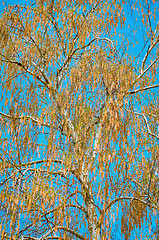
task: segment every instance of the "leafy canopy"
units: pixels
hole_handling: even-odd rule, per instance
[[[140,239],[148,234],[149,238],[155,236],[155,229],[156,213],[158,208],[157,195],[158,127],[159,120],[158,105],[158,59],[159,25],[156,20],[156,0],[137,3],[126,1],[85,1],[81,0],[75,1],[37,0],[27,5],[6,6],[0,18],[0,36],[1,106],[0,115],[1,119],[0,162],[1,181],[0,186],[1,193],[0,197],[2,218],[1,223],[1,239],[20,239],[25,236],[25,239],[89,239],[93,240],[108,239]],[[131,41],[134,47],[138,46],[138,52],[137,56],[129,53],[132,48]],[[142,41],[137,45],[135,37],[142,32]],[[132,26],[127,26],[131,13],[134,20]],[[135,21],[137,15],[137,27]]]

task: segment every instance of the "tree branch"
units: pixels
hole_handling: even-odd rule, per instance
[[[3,54],[1,52],[0,54],[4,59],[1,60],[4,62],[9,62],[9,63],[17,65],[24,69],[25,71],[26,72],[33,76],[34,77],[42,83],[49,89],[50,88],[49,85],[50,85],[48,81],[48,79],[44,79],[47,81],[45,81],[42,79],[36,74],[35,74],[28,69],[28,67],[26,67],[23,63],[19,62],[16,60],[10,59]],[[45,78],[44,75],[43,77]],[[42,76],[42,73],[41,74]]]
[[[79,238],[82,240],[86,240],[86,238],[81,235],[73,230],[69,228],[60,226],[57,226],[57,228],[65,231],[70,233]]]
[[[143,71],[144,73],[144,67],[147,59],[149,55],[152,50],[157,44],[159,41],[159,36],[157,36],[157,37],[153,44],[151,45],[150,46],[147,51],[147,53],[146,53],[144,58],[142,62],[141,71],[141,75]]]
[[[41,122],[42,121],[38,118],[33,116],[27,116],[29,115],[25,116],[24,115],[20,116],[16,117],[17,116],[12,116],[8,114],[6,114],[2,112],[0,112],[0,114],[4,117],[11,119],[15,119],[19,120],[17,119],[21,120],[22,119],[27,120],[31,119],[31,120],[39,125],[40,123],[41,126],[45,126],[50,128],[52,126],[50,124]]]
[[[145,115],[141,113],[135,112],[133,113],[143,117],[146,124],[147,129],[148,133],[149,134],[154,137],[158,139],[159,139],[159,136],[151,132],[150,127],[148,123],[148,121]]]
[[[119,201],[129,200],[134,201],[134,200],[144,203],[142,204],[146,204],[146,205],[155,209],[158,209],[159,206],[156,206],[152,204],[150,206],[150,202],[147,202],[137,197],[130,197],[124,196],[126,197],[120,197],[110,202],[106,208],[104,210],[105,212],[114,204]],[[143,197],[142,195],[141,197]]]
[[[130,94],[134,94],[142,91],[149,90],[150,89],[159,87],[159,84],[154,85],[150,86],[149,86],[138,89],[127,92]]]
[[[140,79],[142,76],[143,78],[143,76],[154,64],[158,61],[159,57],[157,57],[146,69],[142,71],[140,75],[136,78],[133,84],[137,81],[136,80]]]
[[[25,166],[37,164],[49,162],[50,160],[48,159],[42,159],[40,160],[39,160],[31,162],[26,163],[22,163],[21,166]],[[59,163],[63,163],[62,162],[61,160],[55,160],[57,159],[53,160],[51,159],[51,162]]]

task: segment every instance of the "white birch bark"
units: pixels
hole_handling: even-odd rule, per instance
[[[101,238],[99,234],[98,235],[99,229],[97,228],[98,218],[97,213],[95,207],[93,203],[94,199],[93,200],[93,195],[88,183],[89,183],[89,174],[88,169],[86,173],[85,172],[85,160],[82,165],[82,172],[79,177],[80,177],[82,183],[86,185],[84,186],[87,192],[87,194],[85,200],[85,204],[86,210],[88,213],[88,219],[89,217],[88,223],[89,221],[90,239],[93,240],[100,240]],[[101,125],[99,123],[95,137],[95,140],[93,154],[93,160],[95,160],[97,153],[97,146],[99,142],[100,133],[101,129]],[[72,135],[73,135],[75,141],[79,140],[78,139],[78,137],[71,120],[67,115],[67,111],[65,109],[64,114],[64,115],[67,121],[69,127],[72,131]],[[87,168],[89,169],[89,164]]]

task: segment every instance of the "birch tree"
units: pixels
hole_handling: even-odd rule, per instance
[[[37,0],[27,5],[21,5],[7,6],[2,13],[0,20],[1,107],[0,114],[1,135],[0,144],[0,164],[1,180],[0,184],[1,230],[1,239],[21,239],[25,240],[66,239],[96,240],[115,239],[157,239],[157,221],[158,199],[157,173],[159,126],[158,97],[159,24],[157,20],[156,6],[157,1],[145,1],[139,3],[123,1],[84,0],[76,1]],[[134,47],[138,46],[138,53],[133,54],[131,41]],[[135,33],[142,34],[138,44]],[[128,30],[129,19],[133,19],[133,23]]]

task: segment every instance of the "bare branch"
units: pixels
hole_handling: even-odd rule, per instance
[[[51,83],[49,81],[49,80],[44,73],[43,68],[42,70],[39,66],[38,68],[37,64],[33,61],[30,62],[34,65],[34,67],[40,71],[40,73],[44,79],[45,79],[47,84]],[[28,61],[29,61],[29,60],[28,59]]]
[[[60,226],[57,226],[57,228],[63,230],[72,234],[80,239],[85,240],[87,239],[81,235],[73,230],[69,228]]]
[[[147,51],[147,53],[146,53],[144,58],[142,62],[141,71],[141,75],[144,71],[144,67],[147,59],[150,53],[157,44],[159,41],[159,36],[157,36],[156,40],[155,40],[153,44],[152,42],[152,46],[151,44]]]
[[[62,161],[61,160],[51,159],[43,159],[39,160],[26,163],[22,163],[21,166],[25,166],[38,164],[42,163],[51,162],[49,161],[57,163],[62,163]]]
[[[149,134],[154,137],[158,139],[159,139],[159,136],[151,132],[150,127],[148,123],[148,121],[146,117],[143,113],[134,112],[134,114],[138,115],[143,117],[146,124],[147,129],[148,133]]]
[[[52,232],[52,230],[49,231],[43,235],[43,236],[39,238],[39,240],[43,240],[47,239],[47,235],[48,237]]]
[[[138,89],[127,92],[130,94],[134,94],[142,91],[149,90],[150,89],[159,87],[159,84],[154,85],[150,86],[149,86]]]
[[[126,177],[126,179],[133,182],[138,186],[144,191],[146,191],[146,189],[139,183],[135,180],[130,178]]]
[[[111,206],[113,205],[117,202],[127,200],[131,201],[131,202],[135,200],[147,205],[147,206],[151,207],[155,209],[158,209],[159,206],[158,205],[156,206],[153,204],[149,202],[145,201],[144,200],[139,198],[140,197],[130,197],[124,196],[126,197],[120,197],[110,202],[106,208],[104,209],[105,213],[109,208],[113,207]],[[147,197],[147,195],[145,196],[139,196],[142,197]]]
[[[83,46],[75,49],[73,53],[73,54],[78,51],[81,50],[85,49],[86,48],[92,44],[93,42],[98,40],[101,41],[106,41],[111,43],[114,50],[115,48],[115,47],[112,40],[108,38],[104,38],[97,37],[93,38],[90,42]]]
[[[13,175],[14,177],[14,173],[12,174],[8,177],[2,182],[0,183],[0,187],[1,186],[11,178],[12,178]]]
[[[158,61],[159,57],[158,57],[153,61],[152,62],[146,69],[142,71],[140,75],[136,78],[133,84],[137,81],[136,80],[140,79],[142,76],[143,78],[143,76],[154,64]]]
[[[51,86],[48,80],[42,71],[41,74],[44,78],[46,81],[44,81],[41,77],[40,79],[39,75],[35,74],[29,70],[27,66],[26,67],[23,63],[16,61],[18,60],[11,59],[3,54],[1,52],[0,54],[4,59],[1,60],[4,62],[9,62],[9,63],[17,65],[23,69],[24,69],[24,71],[28,73],[34,77],[42,83],[49,89],[50,89],[50,85]],[[36,65],[35,62],[34,65]]]
[[[22,120],[27,120],[31,119],[31,120],[39,125],[49,127],[50,129],[51,125],[50,124],[42,122],[41,121],[39,118],[32,116],[27,116],[29,115],[25,116],[24,115],[20,116],[16,117],[17,116],[12,116],[8,114],[6,114],[2,112],[0,112],[0,114],[4,117],[11,119],[18,119],[16,120],[20,119],[18,120],[24,119]]]

